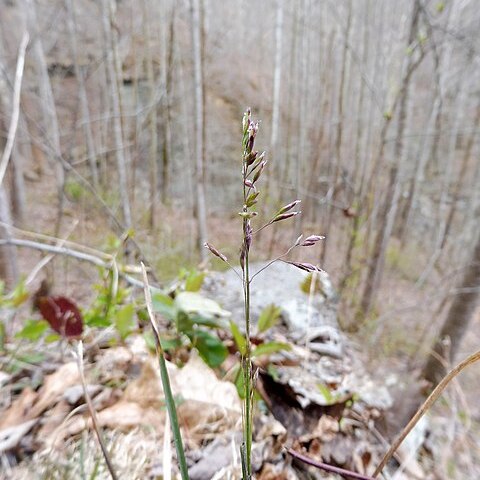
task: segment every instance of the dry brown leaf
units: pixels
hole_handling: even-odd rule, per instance
[[[327,415],[323,415],[318,421],[316,426],[313,431],[306,434],[300,437],[300,442],[307,442],[315,438],[319,439],[323,442],[327,442],[331,441],[340,430],[339,423],[336,419],[331,417]]]
[[[124,393],[123,400],[136,403],[144,408],[151,407],[161,408],[164,404],[164,396],[160,377],[158,373],[158,367],[156,360],[150,359],[143,364],[140,376],[128,384],[128,385]],[[173,372],[176,368],[173,364],[169,364],[170,371]]]
[[[171,363],[167,362],[172,390],[176,398],[182,399],[177,407],[180,424],[186,431],[186,436],[190,442],[197,443],[203,440],[211,438],[220,433],[235,426],[241,416],[241,406],[235,386],[231,383],[219,380],[211,369],[193,352],[188,362],[181,370]],[[149,358],[142,367],[141,375],[127,386],[123,399],[128,402],[134,402],[144,408],[152,407],[158,409],[164,407],[164,395],[156,358]]]
[[[5,412],[0,416],[0,430],[19,425],[30,419],[29,413],[38,396],[38,393],[27,387],[22,392]]]
[[[241,411],[241,404],[235,387],[232,383],[219,380],[212,369],[211,369],[202,361],[198,355],[192,354],[190,359],[184,367],[176,372],[174,376],[175,382],[174,394],[179,395],[186,401],[190,400],[221,407],[227,410],[240,413]]]
[[[235,386],[231,383],[219,380],[211,369],[196,355],[192,354],[187,364],[180,369],[167,361],[171,385],[174,395],[181,398],[184,403],[193,402],[198,413],[199,403],[218,407],[230,412],[241,412],[241,406]],[[143,365],[140,377],[129,384],[125,391],[124,400],[138,403],[144,407],[152,406],[161,407],[164,403],[163,389],[156,359],[151,358]]]
[[[153,428],[159,436],[163,436],[165,420],[165,411],[154,408],[142,408],[139,404],[122,400],[115,404],[97,413],[97,417],[99,426],[113,429],[128,430],[139,426],[143,426]],[[62,445],[64,439],[78,434],[85,429],[92,427],[91,418],[87,415],[76,415],[62,427],[52,433],[48,439],[47,443],[58,447]]]
[[[31,420],[26,422],[0,430],[0,453],[10,450],[16,447],[20,441],[31,429],[35,424],[37,420]]]
[[[58,403],[42,417],[42,426],[36,435],[37,439],[41,442],[56,430],[58,426],[62,424],[67,416],[71,410],[71,406],[69,404],[64,398]]]
[[[67,388],[80,382],[80,379],[78,369],[75,362],[71,362],[61,366],[57,371],[45,378],[45,381],[39,392],[38,398],[28,414],[28,418],[32,419],[37,417],[43,413],[48,408],[49,408],[58,402]]]

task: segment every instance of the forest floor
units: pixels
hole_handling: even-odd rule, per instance
[[[431,318],[438,314],[431,308],[438,303],[437,296],[442,279],[438,272],[434,272],[421,290],[414,285],[419,273],[419,265],[425,265],[429,257],[413,251],[400,253],[394,244],[389,252],[386,269],[378,299],[376,317],[350,339],[357,347],[358,353],[373,378],[384,378],[393,374],[397,384],[404,384],[407,390],[413,374],[423,362],[435,327],[442,318]],[[440,402],[432,409],[431,425],[443,433],[434,442],[441,452],[435,455],[442,461],[434,470],[434,478],[471,478],[472,471],[480,475],[478,464],[480,455],[478,436],[480,428],[480,404],[477,400],[480,389],[480,377],[474,367],[463,373]],[[174,208],[160,208],[161,223],[153,235],[146,228],[135,231],[135,239],[141,245],[146,258],[152,260],[162,280],[167,281],[175,277],[181,268],[195,266],[194,244],[194,219]],[[92,198],[82,194],[76,201],[67,201],[60,237],[67,236],[69,240],[101,250],[109,247],[110,238],[105,231],[105,219],[97,208],[92,208]],[[95,295],[92,285],[99,281],[95,268],[72,259],[57,257],[44,271],[54,279],[54,293],[72,298],[80,305],[87,305]],[[57,214],[55,193],[47,174],[43,174],[41,181],[28,181],[28,203],[31,207],[24,222],[30,232],[52,233]],[[209,218],[211,241],[229,256],[238,254],[238,222],[233,214],[226,218]],[[256,251],[257,259],[265,259],[272,244],[276,253],[281,253],[289,247],[289,238],[295,236],[294,231],[272,240],[263,236]],[[116,446],[115,458],[121,463],[121,450],[128,444],[132,456],[136,447],[136,429],[124,435],[114,429],[107,436]],[[480,312],[478,310],[472,326],[462,348],[461,359],[479,347],[480,341]],[[19,249],[20,270],[26,276],[40,259],[41,255],[25,249]],[[142,454],[148,457],[158,451],[155,438],[144,430],[141,434],[145,448]],[[353,314],[351,302],[342,301],[340,311],[340,323],[349,324]],[[336,285],[342,274],[342,265],[331,260],[326,269]],[[14,317],[16,323],[8,326],[10,333],[19,329],[24,318],[30,315],[30,305]],[[40,273],[30,287],[31,293],[37,289],[44,274]],[[88,448],[94,439],[81,436],[82,448]],[[328,235],[330,240],[334,244],[337,232],[308,232]],[[151,420],[163,429],[165,421],[163,417]],[[116,347],[111,354],[129,355]],[[132,470],[130,478],[136,478]],[[152,469],[159,468],[154,462]]]

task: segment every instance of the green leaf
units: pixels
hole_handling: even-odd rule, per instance
[[[271,304],[264,308],[259,317],[258,322],[258,330],[260,333],[266,331],[275,325],[280,317],[281,313],[281,308],[274,305],[275,304]]]
[[[224,329],[228,327],[228,325],[223,319],[212,317],[205,317],[201,315],[195,314],[191,314],[189,317],[191,322],[198,325],[205,326],[211,328],[220,329]]]
[[[166,319],[172,321],[175,319],[177,311],[176,310],[173,299],[167,295],[160,293],[154,293],[152,299],[153,311],[157,312],[166,317]]]
[[[252,352],[252,357],[258,357],[262,355],[269,355],[273,353],[276,353],[280,351],[286,351],[291,350],[291,345],[286,343],[278,342],[267,342],[269,343],[264,343],[256,347]]]
[[[45,320],[28,320],[25,324],[22,330],[18,332],[15,336],[17,338],[25,339],[33,341],[37,340],[47,331],[49,327],[49,323]]]
[[[45,339],[44,339],[46,343],[53,343],[57,341],[61,340],[62,337],[56,333],[52,333],[50,334],[45,336]]]
[[[9,299],[13,307],[17,307],[24,303],[28,299],[29,295],[24,282],[22,279],[17,285],[13,291],[9,296]]]
[[[272,377],[274,381],[279,382],[280,379],[278,370],[277,369],[273,364],[268,364],[267,369],[268,374]]]
[[[84,323],[89,326],[96,327],[107,327],[111,325],[110,316],[106,315],[102,313],[92,312],[87,312],[84,317]]]
[[[190,314],[191,313],[197,313],[206,316],[216,316],[225,317],[231,314],[221,308],[218,303],[195,292],[180,292],[176,297],[174,303],[178,309]]]
[[[182,346],[182,342],[180,338],[176,337],[161,337],[160,341],[162,346],[163,350],[168,352],[169,351],[174,350]],[[153,353],[156,351],[156,347],[155,338],[152,332],[147,331],[143,333],[143,337],[146,343],[148,349]]]
[[[339,394],[332,394],[331,390],[328,387],[328,386],[322,383],[318,383],[316,386],[325,399],[325,405],[328,405],[326,406],[337,404],[340,400],[341,402],[342,396]]]
[[[194,272],[189,273],[185,281],[185,290],[191,292],[195,292],[199,291],[203,283],[206,273],[204,272],[198,272],[192,271]]]
[[[198,329],[187,334],[193,345],[198,351],[203,360],[212,368],[218,367],[225,359],[228,354],[228,350],[218,337],[203,330]]]
[[[246,200],[246,206],[249,207],[253,206],[256,202],[257,204],[257,198],[260,193],[261,192],[254,192],[250,194]]]
[[[22,362],[32,364],[38,364],[44,361],[45,359],[45,354],[40,352],[28,352],[30,353],[25,353],[20,355],[16,357],[16,359]]]
[[[311,286],[313,278],[313,274],[309,273],[301,283],[300,288],[304,294],[310,295]],[[314,283],[314,288],[312,293],[315,294],[322,293],[322,285],[318,278],[318,274],[316,280]]]
[[[183,311],[179,311],[176,317],[175,321],[176,327],[178,332],[187,334],[193,330],[194,325],[190,318],[190,317],[187,313]]]
[[[327,403],[327,405],[332,405],[334,402],[334,398],[330,390],[325,384],[320,383],[316,385],[318,389],[325,399]]]
[[[246,349],[247,343],[245,338],[240,331],[238,326],[237,325],[237,324],[232,321],[230,321],[230,328],[231,332],[236,344],[239,351],[242,356],[246,354]]]
[[[122,340],[126,338],[131,332],[135,326],[134,318],[135,308],[133,304],[128,304],[116,312],[114,321],[117,330],[121,336]]]
[[[144,331],[146,332],[143,332],[143,337],[145,341],[147,348],[150,352],[155,353],[156,351],[156,345],[155,338],[153,333],[148,331]]]
[[[240,364],[239,364],[234,367],[234,383],[237,390],[238,396],[239,394],[240,399],[244,400],[245,398],[245,391],[244,374]]]

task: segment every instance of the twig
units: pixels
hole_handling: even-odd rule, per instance
[[[477,351],[465,359],[461,362],[447,374],[435,388],[415,414],[384,456],[374,473],[372,477],[376,478],[380,473],[404,440],[420,419],[438,398],[450,382],[463,370],[468,366],[480,360],[480,351]]]
[[[6,145],[0,163],[0,186],[2,185],[4,177],[12,151],[15,139],[18,124],[20,109],[20,94],[24,68],[26,48],[29,40],[28,32],[24,32],[20,45],[16,69],[15,78],[13,97],[13,109]]]
[[[0,246],[7,245],[12,245],[34,249],[47,252],[69,256],[81,260],[86,261],[100,267],[110,270],[114,269],[114,264],[111,262],[107,262],[96,256],[61,246],[50,245],[34,241],[12,238],[10,239],[0,239]],[[130,284],[137,287],[143,288],[143,282],[134,278],[131,276],[122,272],[118,274]]]
[[[92,425],[95,432],[105,460],[106,465],[113,480],[118,480],[118,479],[108,452],[102,435],[100,429],[93,404],[90,396],[88,392],[87,386],[84,374],[83,363],[83,342],[79,341],[77,349],[77,362],[85,397],[87,405],[92,421]]]
[[[295,451],[294,449],[290,448],[287,451],[291,456],[301,461],[302,462],[328,472],[333,473],[340,475],[345,478],[360,480],[376,480],[372,477],[371,477],[351,471],[330,465],[322,462],[316,461]]]
[[[17,234],[17,238],[24,237],[41,243],[54,244],[58,244],[59,241],[63,239],[45,234],[19,228],[13,225],[9,225],[4,222],[0,221],[0,226],[11,228],[12,232]],[[66,239],[63,244],[64,245],[74,250],[81,251],[85,253],[89,253],[105,260],[112,260],[112,255],[88,246]]]
[[[38,273],[54,258],[55,254],[48,254],[38,262],[29,274],[25,281],[25,285],[27,286],[32,283]],[[67,239],[71,234],[78,224],[78,220],[75,220],[73,224],[68,232],[64,238],[58,240],[56,246],[60,247],[64,246]]]
[[[150,287],[148,281],[147,272],[144,264],[141,262],[143,277],[143,281],[144,291],[147,309],[150,321],[154,334],[155,339],[157,356],[159,360],[159,366],[165,400],[170,421],[176,449],[178,462],[182,480],[189,480],[188,471],[180,429],[173,394],[171,388],[170,382],[163,349],[161,343],[160,336],[153,309]]]

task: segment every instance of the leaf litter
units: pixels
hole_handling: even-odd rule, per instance
[[[257,388],[261,399],[258,404],[252,458],[256,478],[260,480],[306,478],[330,478],[286,455],[287,446],[312,458],[366,474],[371,473],[385,448],[375,424],[392,405],[388,392],[368,376],[354,348],[339,331],[333,332],[342,348],[329,355],[329,350],[320,348],[322,343],[328,344],[333,326],[329,325],[327,335],[304,336],[300,340],[283,328],[277,309],[273,316],[271,332],[255,346],[271,343],[292,345],[290,349],[278,349],[254,359],[257,372]],[[46,371],[37,390],[26,387],[9,401],[0,416],[0,459],[11,479],[44,478],[82,478],[81,471],[97,471],[97,478],[109,478],[91,431],[91,421],[86,407],[76,362],[66,362]],[[155,357],[149,353],[142,335],[132,334],[123,346],[101,348],[93,346],[88,351],[86,368],[87,386],[117,469],[126,478],[168,478],[168,469],[175,479],[177,473],[173,450],[164,447],[166,416],[163,392]],[[238,447],[241,436],[241,405],[235,385],[221,377],[239,360],[234,348],[229,346],[229,355],[223,369],[211,370],[193,348],[182,368],[169,361],[167,365],[175,398],[192,480],[239,478],[240,469]],[[199,302],[189,294],[186,298],[195,310],[208,310],[212,305]],[[6,378],[2,381],[7,384],[15,378]],[[415,474],[421,479],[421,468]]]

